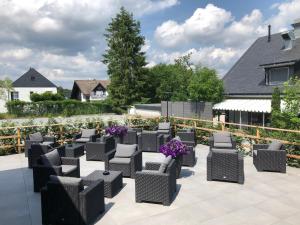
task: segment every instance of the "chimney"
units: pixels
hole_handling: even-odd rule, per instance
[[[271,40],[271,25],[268,25],[268,42],[272,41]]]
[[[292,25],[292,26],[294,29],[293,31],[295,39],[296,39],[300,38],[300,18],[298,19],[296,19]]]

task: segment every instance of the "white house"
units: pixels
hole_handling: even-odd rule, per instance
[[[36,93],[41,94],[45,92],[48,92],[57,93],[57,86],[50,81],[45,77],[33,68],[30,68],[26,73],[13,82],[13,91],[10,92],[12,93],[7,94],[6,98],[1,99],[0,102],[0,112],[5,112],[7,111],[5,105],[6,101],[9,100],[18,100],[28,102],[30,102],[30,96],[32,93]]]
[[[106,99],[108,95],[107,88],[110,82],[109,80],[99,80],[93,79],[95,80],[75,80],[74,83],[71,94],[71,99],[76,99],[84,102],[87,101],[97,101]]]

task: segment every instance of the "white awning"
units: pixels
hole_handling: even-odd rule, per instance
[[[269,99],[228,99],[220,103],[214,105],[213,108],[215,110],[224,110],[237,111],[254,112],[271,113],[271,100]]]

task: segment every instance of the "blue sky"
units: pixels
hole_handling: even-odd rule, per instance
[[[1,21],[6,21],[0,23],[0,78],[9,77],[14,80],[24,73],[32,66],[55,83],[70,88],[73,84],[74,79],[107,79],[106,66],[101,63],[101,57],[104,52],[106,45],[103,35],[105,28],[110,20],[118,11],[122,5],[134,14],[135,18],[141,21],[142,33],[146,39],[146,43],[143,49],[146,53],[148,65],[150,67],[159,63],[173,63],[177,57],[190,53],[192,63],[216,68],[221,78],[233,64],[253,42],[257,38],[267,34],[267,25],[271,24],[273,33],[289,29],[294,19],[300,17],[300,0],[257,0],[247,1],[225,0],[138,0],[36,0],[21,1],[17,0],[1,0],[0,5],[0,15]]]

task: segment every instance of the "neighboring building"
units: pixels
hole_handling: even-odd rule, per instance
[[[269,125],[270,121],[271,105],[271,98],[274,87],[278,87],[282,88],[284,82],[296,75],[300,76],[300,20],[296,20],[292,25],[294,29],[290,31],[271,35],[269,25],[269,35],[264,37],[258,38],[254,43],[244,54],[223,78],[225,88],[226,100],[213,106],[215,114],[220,113],[225,115],[225,121],[243,124],[265,125]]]
[[[15,81],[13,82],[13,86],[14,90],[10,93],[10,99],[13,100],[18,100],[30,102],[30,96],[32,93],[36,93],[41,94],[45,92],[48,92],[57,93],[57,86],[33,68],[30,68],[28,71]]]
[[[74,83],[71,94],[71,99],[76,99],[82,101],[91,101],[102,100],[106,99],[108,95],[107,88],[110,82],[109,80],[97,80],[93,79],[95,80],[75,80]]]
[[[55,84],[54,84],[41,74],[33,68],[30,68],[29,70],[15,81],[13,83],[13,92],[9,93],[6,99],[7,100],[0,100],[0,112],[5,112],[7,111],[5,105],[6,101],[9,100],[18,100],[23,101],[30,102],[30,96],[32,93],[36,93],[41,94],[45,92],[48,92],[57,93],[57,88]]]

